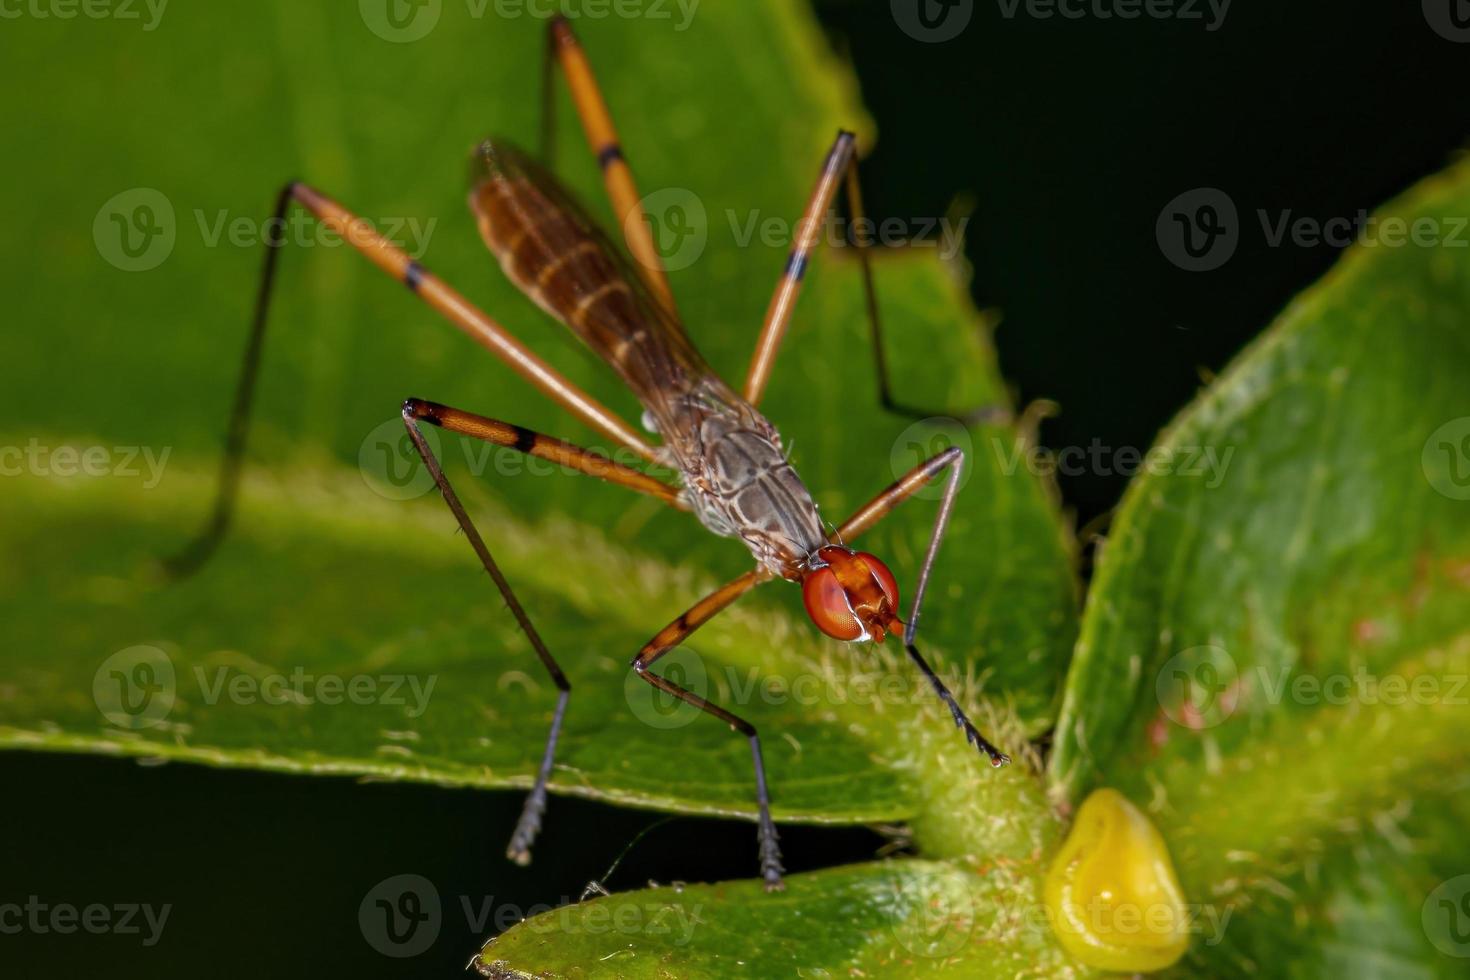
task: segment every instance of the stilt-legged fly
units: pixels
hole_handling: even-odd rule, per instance
[[[631,668],[649,684],[708,713],[748,739],[753,761],[761,873],[769,889],[782,888],[782,868],[758,733],[752,724],[655,672],[659,659],[757,585],[778,578],[800,584],[809,617],[822,632],[842,640],[879,642],[894,634],[949,709],[958,728],[997,766],[1010,761],[977,730],[914,644],[931,569],[952,510],[965,458],[953,447],[920,464],[831,531],[823,524],[810,494],[788,460],[775,427],[758,410],[824,219],[844,181],[856,227],[862,215],[852,133],[839,132],[823,163],[764,322],[742,391],[731,389],[705,362],[685,333],[631,174],[588,61],[566,20],[557,17],[549,24],[543,143],[549,152],[553,64],[561,67],[634,261],[625,259],[543,165],[501,140],[486,140],[474,150],[469,201],[486,243],[512,281],[609,364],[641,401],[658,447],[578,388],[441,280],[326,195],[302,182],[290,182],[279,194],[273,230],[295,201],[585,423],[643,458],[677,470],[677,487],[593,451],[505,422],[412,397],[401,406],[407,432],[466,537],[560,692],[539,770],[508,848],[509,858],[526,864],[546,806],[547,785],[571,688],[442,470],[420,427],[426,424],[548,460],[656,498],[693,515],[714,534],[742,539],[755,560],[755,568],[709,594],[657,633],[632,659]],[[219,495],[209,524],[170,568],[179,575],[198,567],[216,547],[231,520],[280,240],[274,235],[268,245],[253,324],[229,427]],[[847,545],[941,474],[947,482],[905,620],[900,620],[896,577],[878,557]],[[866,240],[858,239],[882,401],[892,410],[914,414],[890,398]]]

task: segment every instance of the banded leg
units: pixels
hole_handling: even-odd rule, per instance
[[[211,515],[197,537],[179,554],[163,563],[172,577],[186,576],[201,567],[224,537],[233,514],[268,315],[286,213],[294,200],[365,256],[397,280],[582,421],[652,462],[655,456],[652,446],[621,418],[577,387],[465,298],[377,232],[369,224],[318,191],[300,182],[289,183],[280,191],[271,221],[267,225],[266,250],[250,332],[229,420],[217,494]]]
[[[764,393],[781,344],[789,326],[809,262],[844,177],[854,233],[852,240],[860,261],[880,402],[886,410],[905,417],[920,418],[948,415],[948,411],[919,409],[894,400],[891,392],[880,313],[870,257],[871,241],[867,231],[856,161],[854,134],[840,130],[823,164],[821,172],[797,228],[797,235],[781,278],[769,304],[743,389],[746,400],[757,406]],[[957,418],[966,424],[1007,418],[1006,410],[996,406],[984,406],[961,413]]]
[[[541,826],[554,754],[572,686],[535,628],[452,487],[418,426],[422,422],[576,469],[584,473],[638,490],[681,508],[677,490],[637,470],[619,464],[602,455],[520,427],[423,400],[409,399],[403,404],[402,415],[410,437],[460,527],[559,691],[558,697],[541,764],[508,847],[507,856],[521,866],[530,863],[530,846]]]
[[[964,732],[967,740],[987,756],[992,766],[998,767],[1009,763],[1010,759],[985,738],[967,717],[955,698],[920,653],[915,643],[923,601],[941,541],[948,527],[963,470],[965,455],[959,447],[950,447],[921,464],[883,491],[839,527],[835,536],[840,540],[851,540],[871,528],[940,474],[949,470],[944,492],[920,570],[908,619],[904,625],[903,642],[906,652],[927,678],[938,696],[950,710],[956,726]]]
[[[701,626],[753,588],[772,577],[768,571],[757,569],[740,576],[704,598],[667,626],[645,645],[631,663],[632,669],[651,685],[715,717],[747,737],[752,754],[756,782],[759,860],[767,891],[784,889],[778,837],[770,812],[770,801],[760,741],[756,728],[745,720],[651,671],[651,665],[686,639]]]
[[[565,15],[556,15],[548,22],[548,44],[542,79],[543,116],[541,137],[543,162],[550,168],[554,149],[554,123],[553,62],[559,65],[566,80],[589,146],[601,169],[605,188],[638,273],[655,297],[672,314],[677,315],[673,295],[649,224],[642,210],[641,199],[630,167],[627,162],[610,113],[585,53]]]

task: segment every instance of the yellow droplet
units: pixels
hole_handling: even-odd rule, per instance
[[[1098,789],[1084,801],[1068,836],[1047,874],[1044,893],[1052,925],[1063,947],[1081,962],[1102,969],[1128,972],[1161,970],[1175,963],[1189,947],[1188,913],[1166,844],[1146,815],[1115,790]]]

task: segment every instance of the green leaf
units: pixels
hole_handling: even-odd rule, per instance
[[[12,221],[40,231],[38,243],[5,242],[6,258],[38,270],[11,299],[15,319],[47,328],[5,333],[0,352],[9,363],[36,361],[35,343],[76,352],[67,375],[15,377],[7,420],[14,445],[144,447],[164,461],[160,478],[78,475],[42,462],[5,487],[3,613],[19,640],[0,705],[0,744],[492,787],[529,784],[553,706],[550,685],[438,499],[386,500],[352,469],[381,470],[404,396],[424,396],[596,446],[597,439],[348,249],[315,241],[310,221],[288,230],[239,520],[216,559],[193,580],[165,587],[146,575],[203,521],[260,259],[258,233],[278,180],[304,178],[386,228],[393,218],[434,269],[600,399],[637,418],[631,397],[494,268],[462,200],[465,151],[486,130],[533,142],[543,25],[531,18],[473,17],[447,3],[437,28],[412,45],[371,40],[354,4],[308,8],[284,1],[255,7],[222,33],[202,9],[171,11],[170,28],[201,43],[158,50],[145,38],[107,38],[37,21],[33,45],[14,52],[19,75],[64,56],[119,81],[71,104],[91,125],[64,128],[45,160],[27,155],[4,192]],[[878,409],[858,268],[832,248],[818,255],[766,403],[830,520],[839,519],[949,440],[969,444],[973,459],[925,614],[924,644],[969,700],[1014,748],[1051,724],[1076,623],[1068,541],[1042,485],[1014,461],[1012,430],[908,423]],[[446,467],[575,687],[552,789],[619,802],[696,813],[750,814],[753,791],[747,747],[711,718],[639,719],[652,694],[625,667],[640,645],[715,583],[750,567],[748,552],[645,499],[445,437]],[[579,25],[645,194],[679,188],[708,215],[704,252],[672,279],[692,335],[726,377],[740,379],[787,245],[743,235],[752,221],[795,220],[839,125],[870,133],[848,73],[833,62],[804,9],[775,1],[705,8],[687,25],[609,18]],[[700,632],[689,646],[717,696],[763,729],[778,819],[853,823],[923,818],[937,842],[973,838],[974,811],[926,815],[932,790],[915,785],[924,766],[943,758],[983,793],[991,781],[908,663],[824,641],[799,616],[797,591],[777,583]],[[897,391],[907,401],[956,410],[1006,400],[984,323],[967,303],[961,272],[920,247],[877,263]],[[147,272],[122,271],[105,239],[92,240],[97,209],[115,193],[155,187],[170,203],[176,240],[164,263]],[[352,679],[416,678],[428,706],[309,702],[259,703],[296,674]],[[929,493],[865,538],[911,588],[936,506]],[[147,727],[113,724],[121,684],[155,685],[164,662],[145,652],[107,659],[141,644],[160,650],[175,674],[168,713]],[[563,95],[558,170],[606,218],[597,173]],[[171,119],[197,119],[187,154],[159,153]],[[816,681],[799,697],[758,683]],[[140,116],[104,111],[111,104],[142,106]],[[863,689],[892,674],[896,689]]]
[[[504,980],[531,976],[553,980],[612,974],[630,980],[673,976],[940,977],[1010,976],[1029,971],[1050,977],[1080,976],[1051,942],[1050,930],[1028,891],[1014,892],[1017,880],[1003,870],[983,877],[941,863],[907,860],[844,867],[791,877],[787,892],[767,896],[758,882],[652,889],[581,902],[528,920],[487,945],[480,955],[481,972]]]
[[[1244,903],[1340,857],[1339,850],[1384,831],[1381,822],[1409,799],[1432,813],[1450,790],[1444,774],[1463,772],[1470,753],[1464,738],[1470,657],[1470,423],[1465,395],[1470,366],[1470,251],[1453,243],[1470,205],[1470,166],[1461,164],[1386,207],[1376,218],[1377,245],[1357,245],[1169,427],[1155,450],[1160,469],[1133,482],[1115,520],[1088,600],[1051,761],[1054,796],[1064,803],[1103,783],[1123,790],[1148,808],[1168,840],[1189,897],[1238,911]],[[1327,917],[1370,916],[1388,887],[1367,861],[1367,879],[1314,908]],[[1391,244],[1392,229],[1438,229],[1442,245]],[[1220,462],[1214,473],[1190,473],[1203,450]],[[1293,914],[1306,919],[1315,906],[1302,900]]]
[[[41,453],[0,497],[0,605],[13,645],[0,676],[0,746],[484,787],[527,787],[536,769],[553,702],[551,684],[435,496],[399,500],[414,474],[396,470],[398,404],[422,396],[594,446],[599,440],[354,254],[314,240],[309,221],[288,229],[238,518],[218,556],[195,578],[170,586],[149,577],[154,561],[177,550],[204,519],[260,258],[260,227],[279,181],[303,178],[385,228],[397,217],[411,250],[597,398],[636,419],[637,407],[612,376],[507,283],[484,250],[463,199],[464,154],[487,131],[532,143],[543,25],[529,18],[467,18],[463,5],[443,4],[440,26],[415,44],[368,41],[355,5],[306,6],[281,0],[236,13],[227,32],[202,8],[170,10],[171,46],[39,20],[10,57],[18,78],[74,62],[115,83],[77,92],[46,156],[22,154],[0,194],[12,221],[37,237],[0,243],[9,263],[36,270],[7,298],[12,318],[38,328],[0,335],[0,358],[19,365],[68,349],[69,372],[11,378],[6,441]],[[926,609],[923,645],[977,717],[1020,761],[993,773],[963,741],[909,663],[824,640],[802,618],[796,589],[772,584],[699,632],[681,669],[705,673],[711,695],[761,727],[778,820],[840,823],[911,822],[921,851],[961,858],[961,866],[909,863],[833,871],[770,905],[744,885],[725,886],[718,918],[766,923],[781,909],[874,974],[905,969],[910,956],[953,969],[974,955],[1057,961],[1046,930],[967,941],[961,956],[903,942],[927,895],[982,896],[1035,894],[1046,836],[1054,833],[1024,741],[1052,724],[1077,623],[1069,539],[1043,486],[1018,463],[1013,430],[902,421],[878,409],[859,273],[851,257],[827,248],[816,259],[763,408],[778,425],[829,520],[839,520],[929,454],[958,441],[972,459]],[[637,648],[711,586],[750,567],[748,553],[647,500],[444,437],[446,468],[574,687],[552,791],[687,813],[750,815],[754,787],[746,745],[714,720],[672,711],[626,669]],[[617,18],[579,23],[644,193],[671,192],[707,213],[704,252],[671,278],[692,337],[728,379],[742,378],[787,242],[742,237],[769,219],[795,220],[839,125],[872,137],[849,74],[833,62],[802,7],[769,1],[705,6],[687,27]],[[897,395],[943,413],[1007,400],[983,322],[965,298],[964,273],[922,246],[877,262]],[[157,269],[124,272],[106,239],[108,199],[152,187],[168,200],[176,242]],[[926,493],[864,539],[911,589],[938,498]],[[563,96],[557,171],[606,220],[597,174]],[[103,475],[70,475],[64,447],[109,449]],[[570,937],[552,943],[563,962],[591,953]],[[1003,874],[974,875],[995,854],[1011,855]],[[708,958],[706,930],[681,954]],[[895,938],[860,943],[857,924]]]

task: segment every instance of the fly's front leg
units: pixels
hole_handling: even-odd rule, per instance
[[[636,270],[654,298],[670,313],[677,316],[674,299],[652,231],[644,213],[639,193],[610,112],[587,57],[565,15],[557,14],[548,21],[547,49],[542,74],[542,155],[545,166],[552,166],[555,124],[554,117],[553,66],[559,67],[565,77],[590,150],[595,157],[602,172],[605,189],[615,215],[622,228],[629,252],[636,261]]]
[[[949,470],[945,488],[914,591],[914,596],[902,638],[907,654],[929,681],[936,694],[949,709],[956,724],[965,734],[967,741],[986,755],[992,766],[998,767],[1010,763],[1010,758],[994,746],[971,722],[953,695],[918,650],[915,642],[923,602],[940,544],[947,529],[960,485],[965,457],[960,447],[950,447],[916,467],[873,499],[839,527],[835,537],[841,540],[851,540],[872,527],[942,473]]]
[[[742,391],[747,401],[758,406],[766,389],[782,343],[790,325],[804,279],[839,190],[845,183],[853,229],[853,244],[859,257],[881,406],[894,414],[920,419],[951,414],[946,411],[917,408],[896,400],[891,391],[880,313],[870,257],[872,245],[860,190],[854,133],[840,130],[827,154],[797,228],[798,233],[787,258],[782,275],[770,301]],[[962,412],[958,418],[967,425],[985,421],[1000,421],[1010,417],[1007,408],[988,404]]]
[[[704,598],[667,626],[645,645],[631,663],[632,669],[651,685],[719,719],[747,738],[751,750],[756,784],[759,860],[767,891],[776,891],[784,888],[781,859],[776,829],[770,813],[770,799],[759,736],[755,727],[747,721],[650,670],[654,663],[685,640],[688,636],[755,586],[770,579],[771,575],[763,570],[756,570],[739,577]]]

